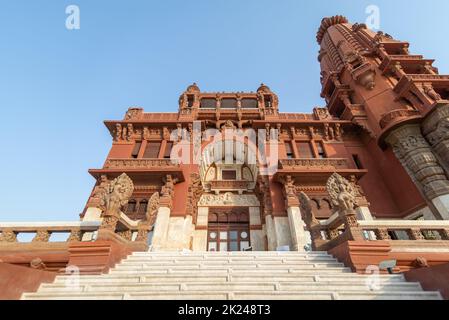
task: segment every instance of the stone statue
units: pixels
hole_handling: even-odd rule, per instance
[[[328,192],[330,196],[332,202],[334,206],[340,210],[345,211],[353,211],[356,205],[356,192],[352,184],[347,180],[335,172],[328,180],[326,186]]]
[[[115,141],[120,141],[122,136],[122,128],[121,124],[117,123],[116,125],[115,132]]]
[[[134,186],[132,181],[124,172],[122,175],[110,182],[106,189],[101,200],[100,208],[104,211],[105,215],[118,215],[122,207],[127,204],[129,199],[134,191]]]

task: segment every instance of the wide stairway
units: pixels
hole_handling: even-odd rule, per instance
[[[424,292],[419,283],[407,283],[402,275],[380,275],[378,283],[373,276],[359,275],[352,272],[333,257],[324,252],[243,252],[221,253],[165,253],[139,252],[131,255],[104,275],[84,275],[79,277],[66,275],[57,276],[53,284],[42,284],[37,292],[23,294],[22,299],[168,299],[195,299],[199,300],[210,299],[223,300],[244,299],[259,300],[292,299],[325,300],[382,299],[405,300],[413,299],[430,300],[441,299],[439,292]]]

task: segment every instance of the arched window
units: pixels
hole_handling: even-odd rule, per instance
[[[144,199],[145,200],[141,200],[139,204],[139,214],[146,214],[147,209],[148,205],[148,200]]]
[[[241,213],[239,218],[239,222],[249,222],[249,217],[247,213],[245,212],[243,213]]]
[[[219,222],[226,223],[228,222],[228,218],[227,214],[223,213],[219,215],[218,220]]]
[[[135,212],[136,210],[137,204],[136,200],[130,200],[128,203],[126,210],[126,213],[130,214]]]
[[[234,223],[238,222],[238,218],[236,214],[234,213],[230,213],[229,216],[229,221],[230,223]]]
[[[319,200],[315,199],[311,199],[310,205],[311,203],[312,210],[317,210],[317,211],[321,209],[321,207],[319,203]]]
[[[217,214],[213,213],[210,213],[209,216],[209,222],[214,223],[218,222],[218,218]]]

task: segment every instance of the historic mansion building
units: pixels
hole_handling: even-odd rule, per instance
[[[75,260],[82,270],[103,272],[109,260],[85,263],[89,252],[114,252],[116,245],[129,253],[135,251],[170,252],[295,251],[327,251],[359,273],[368,266],[390,258],[397,261],[396,271],[404,272],[415,268],[436,266],[449,263],[449,76],[439,74],[431,59],[409,52],[409,43],[395,39],[386,33],[370,31],[364,24],[350,24],[342,15],[323,19],[318,31],[321,95],[326,101],[325,106],[312,108],[310,113],[282,113],[282,100],[264,83],[254,92],[203,92],[198,84],[191,84],[178,98],[178,112],[145,112],[143,108],[130,107],[122,119],[104,121],[111,135],[112,146],[103,167],[89,170],[96,182],[77,225],[37,227],[3,226],[1,242],[12,244],[15,251],[21,250],[16,238],[19,232],[36,231],[36,237],[27,249],[32,251],[48,242],[52,233],[63,231],[70,233],[68,242],[57,248],[68,251],[68,258],[55,261],[53,247],[45,247],[45,252],[35,264],[56,270]],[[225,132],[240,133],[229,138]]]
[[[311,213],[318,222],[330,218],[339,206],[325,186],[334,172],[349,182],[358,199],[355,209],[357,220],[389,219],[424,220],[449,219],[449,140],[445,140],[449,126],[448,117],[449,77],[440,75],[430,60],[408,52],[409,45],[381,32],[376,33],[359,24],[349,25],[343,17],[334,17],[323,22],[316,37],[321,47],[318,58],[321,66],[322,97],[326,100],[326,107],[312,109],[312,113],[281,113],[278,96],[263,84],[254,92],[202,92],[195,83],[180,95],[178,113],[147,113],[141,108],[130,108],[123,119],[105,122],[114,142],[103,168],[89,171],[98,181],[84,212],[83,219],[97,219],[101,217],[98,201],[104,185],[124,173],[132,180],[134,188],[122,212],[131,220],[145,219],[152,196],[157,192],[163,201],[154,217],[151,244],[153,250],[238,251],[249,247],[259,252],[288,246],[290,250],[303,250],[309,242],[307,220],[301,209],[300,193],[308,197]],[[278,171],[261,175],[259,161],[248,163],[248,156],[239,157],[239,148],[234,146],[230,161],[225,161],[226,152],[211,156],[201,140],[200,160],[177,164],[177,143],[190,143],[191,157],[195,151],[193,138],[185,139],[186,135],[194,137],[194,121],[199,122],[201,139],[208,130],[259,130],[266,132],[266,149],[275,144],[279,160]],[[403,232],[378,233],[381,238],[409,239]],[[269,136],[274,128],[278,139]],[[336,234],[326,234],[325,239],[332,239]],[[265,135],[258,135],[257,139],[265,139]]]

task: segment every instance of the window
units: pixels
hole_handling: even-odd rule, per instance
[[[126,213],[130,214],[135,212],[136,210],[137,202],[134,200],[130,200],[128,203],[126,210]]]
[[[354,154],[353,156],[352,154],[353,160],[358,170],[359,169],[364,169],[363,165],[362,164],[358,155]]]
[[[171,157],[171,153],[173,146],[173,142],[167,142],[166,145],[164,153],[164,159],[170,159]]]
[[[161,145],[161,142],[148,142],[146,149],[145,148],[144,158],[158,158]]]
[[[258,107],[258,103],[257,99],[247,98],[243,98],[241,101],[242,108],[256,108]]]
[[[148,205],[148,201],[146,200],[141,200],[139,204],[139,214],[146,214],[147,209]]]
[[[202,98],[200,104],[200,108],[204,108],[215,109],[216,107],[216,99],[212,98]]]
[[[138,158],[138,156],[142,143],[143,142],[136,142],[134,148],[132,152],[132,158]]]
[[[272,99],[271,95],[265,95],[264,97],[265,107],[267,108],[271,108],[272,106]]]
[[[234,170],[223,170],[222,173],[222,179],[225,180],[236,180],[236,171]]]
[[[221,108],[227,108],[231,109],[232,108],[236,108],[237,106],[237,100],[233,98],[223,98],[221,101]]]
[[[287,159],[292,159],[294,158],[294,154],[292,148],[291,142],[286,142],[285,145]]]
[[[318,158],[325,158],[327,157],[325,152],[323,143],[321,142],[316,142],[317,151],[318,155]]]
[[[297,147],[299,154],[300,158],[314,158],[314,155],[311,146],[309,142],[297,142]]]
[[[192,95],[188,95],[187,98],[187,103],[189,108],[191,108],[193,106],[194,100],[194,96]]]

